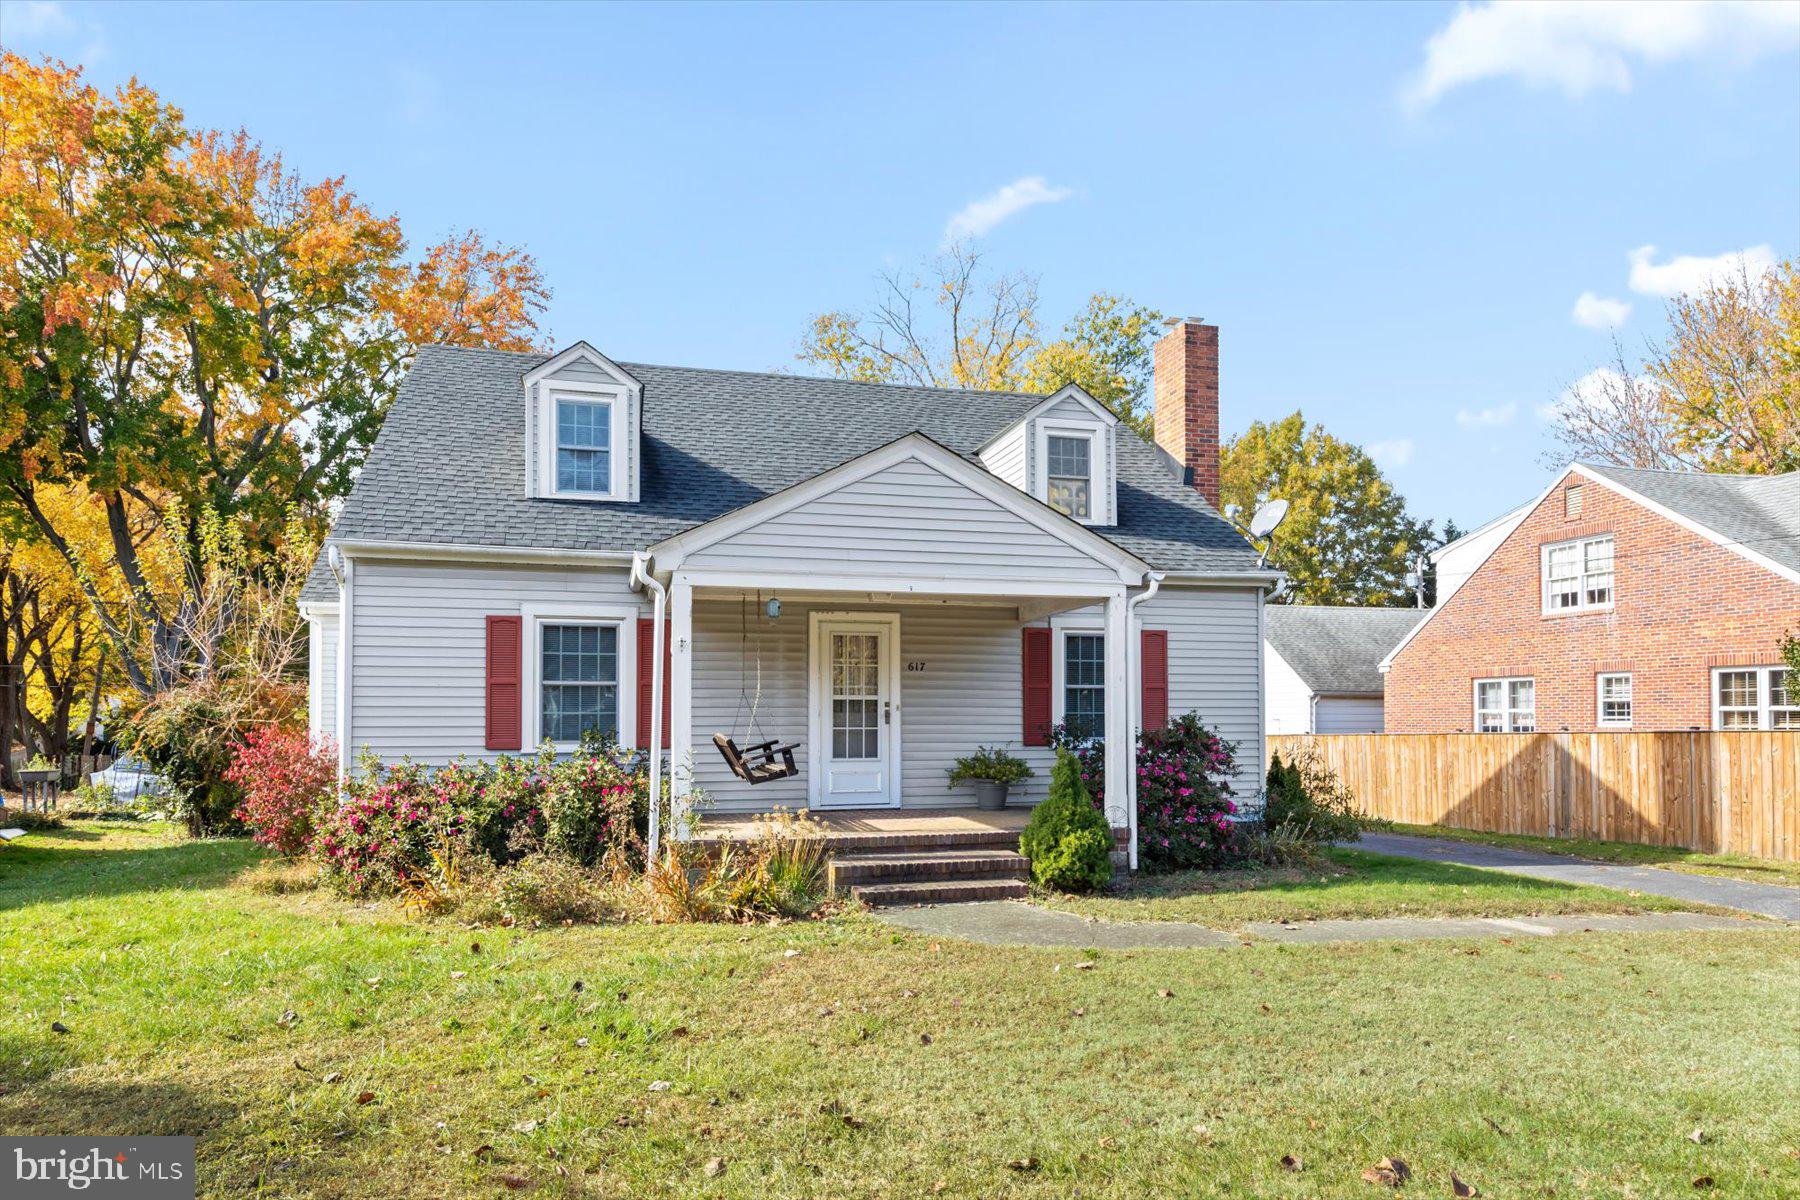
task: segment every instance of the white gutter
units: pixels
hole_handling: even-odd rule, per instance
[[[482,544],[359,540],[332,538],[327,544],[362,557],[534,563],[577,563],[622,564],[635,559],[636,551],[589,550],[486,545]]]
[[[1128,752],[1128,794],[1127,815],[1129,836],[1128,845],[1128,869],[1135,871],[1139,866],[1138,822],[1137,744],[1142,725],[1141,658],[1142,639],[1136,617],[1137,607],[1157,594],[1164,577],[1162,573],[1152,571],[1147,574],[1148,584],[1144,591],[1127,599],[1127,620],[1128,640],[1132,632],[1139,632],[1135,642],[1126,647],[1128,703],[1138,718],[1130,723],[1131,741]]]
[[[338,742],[340,781],[347,782],[352,772],[354,757],[351,726],[352,702],[353,595],[354,579],[353,559],[338,545],[328,547],[328,562],[339,583],[339,634],[337,648],[336,734]]]
[[[635,588],[640,584],[653,594],[653,641],[651,671],[652,682],[649,747],[649,772],[648,861],[654,862],[660,850],[660,812],[662,713],[665,682],[663,666],[665,641],[665,622],[666,589],[647,569],[647,555],[641,551],[633,553],[630,584]]]

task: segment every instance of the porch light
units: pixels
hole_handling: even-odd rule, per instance
[[[780,618],[781,609],[781,600],[777,597],[772,597],[765,603],[765,608],[766,616],[772,620]]]

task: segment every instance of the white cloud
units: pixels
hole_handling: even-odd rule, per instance
[[[1016,180],[988,195],[975,200],[953,215],[946,224],[944,238],[947,243],[985,235],[1005,220],[1031,207],[1061,201],[1074,193],[1070,188],[1050,185],[1043,176],[1027,176]]]
[[[1512,78],[1531,88],[1559,90],[1574,99],[1596,90],[1629,91],[1634,65],[1656,65],[1683,58],[1714,57],[1739,61],[1789,50],[1800,44],[1800,5],[1788,0],[1625,0],[1613,3],[1590,3],[1583,0],[1521,0],[1511,3],[1466,4],[1426,43],[1424,62],[1403,90],[1403,102],[1416,109],[1426,108],[1457,87],[1489,79]]]
[[[74,32],[77,24],[58,0],[24,0],[17,2],[9,1],[6,6],[5,26],[8,37],[54,36]]]
[[[1410,462],[1414,454],[1415,446],[1413,439],[1404,437],[1394,439],[1377,441],[1368,443],[1365,448],[1368,455],[1379,465],[1389,468],[1402,468]]]
[[[1631,313],[1632,305],[1627,301],[1602,297],[1591,291],[1584,291],[1577,300],[1571,314],[1575,322],[1585,327],[1597,329],[1615,328],[1623,324]]]
[[[1661,264],[1655,263],[1656,247],[1647,245],[1630,252],[1629,288],[1641,294],[1662,297],[1703,292],[1711,284],[1726,284],[1747,274],[1753,282],[1775,266],[1775,253],[1770,245],[1764,244],[1710,257],[1686,255],[1677,256]]]
[[[1578,408],[1588,412],[1604,412],[1621,408],[1620,400],[1633,389],[1642,392],[1659,387],[1648,375],[1629,377],[1610,367],[1600,367],[1589,372],[1569,386],[1556,400],[1536,407],[1536,414],[1543,422],[1556,423],[1569,408]]]
[[[1457,423],[1466,428],[1496,428],[1510,424],[1517,415],[1517,403],[1509,401],[1502,404],[1476,410],[1466,408],[1459,410],[1456,416]]]

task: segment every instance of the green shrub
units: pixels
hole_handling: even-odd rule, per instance
[[[1352,795],[1311,743],[1305,743],[1285,764],[1278,755],[1272,756],[1265,782],[1264,825],[1271,833],[1284,832],[1309,842],[1320,843],[1357,840],[1361,827]]]
[[[1113,833],[1105,816],[1093,804],[1081,779],[1081,765],[1074,755],[1059,748],[1047,798],[1035,808],[1021,838],[1021,852],[1030,859],[1033,879],[1041,885],[1064,890],[1088,890],[1102,886],[1112,877]]]
[[[608,900],[604,878],[573,859],[560,853],[541,853],[528,856],[498,871],[493,881],[498,907],[505,917],[515,923],[589,923],[604,920],[615,913]]]
[[[0,807],[0,828],[19,828],[29,832],[57,829],[64,827],[64,820],[56,814],[39,810],[29,810]]]
[[[239,679],[201,681],[163,692],[122,716],[122,740],[169,782],[172,813],[195,835],[240,832],[242,827],[234,815],[242,796],[239,788],[226,775],[237,750],[252,730],[272,724],[297,725],[305,718],[305,690],[288,684]]]

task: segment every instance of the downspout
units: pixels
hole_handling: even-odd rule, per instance
[[[354,620],[354,561],[335,544],[328,547],[328,562],[339,584],[336,708],[335,732],[338,742],[340,783],[347,784],[353,772],[354,756],[351,723],[353,708],[352,683]]]
[[[647,749],[649,756],[649,789],[648,861],[654,862],[660,850],[660,793],[662,773],[662,713],[665,682],[664,673],[666,589],[646,569],[648,559],[644,552],[638,551],[632,557],[631,586],[641,585],[653,595],[653,631],[652,640],[650,737]]]
[[[1128,765],[1128,870],[1136,871],[1139,863],[1137,746],[1142,724],[1141,656],[1142,640],[1136,617],[1137,607],[1157,594],[1166,573],[1151,571],[1147,574],[1148,584],[1144,591],[1127,600],[1127,676],[1128,702],[1136,718],[1130,723],[1132,733]]]

